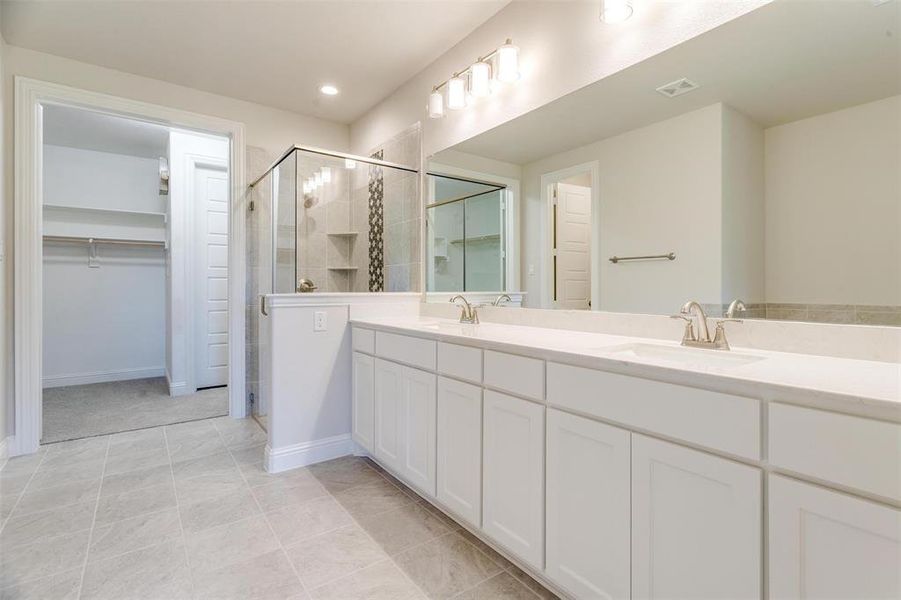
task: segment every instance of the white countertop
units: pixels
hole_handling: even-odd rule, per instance
[[[901,422],[901,364],[788,353],[733,347],[728,354],[737,359],[746,358],[754,361],[744,364],[725,364],[713,357],[717,364],[705,364],[707,353],[726,354],[722,351],[682,348],[677,340],[671,342],[654,339],[490,323],[474,325],[460,324],[453,320],[423,317],[359,318],[352,320],[352,325],[513,353],[651,379],[767,400],[782,401],[869,417]],[[617,352],[632,344],[651,345],[691,353],[694,359],[688,365],[656,356],[635,356]]]

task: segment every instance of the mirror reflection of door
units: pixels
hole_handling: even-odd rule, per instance
[[[554,191],[555,202],[554,207],[554,291],[555,307],[563,309],[586,310],[590,308],[591,280],[590,248],[591,210],[591,189],[587,186],[564,183],[556,183]]]

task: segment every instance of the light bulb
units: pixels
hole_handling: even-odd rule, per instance
[[[322,167],[321,172],[322,183],[331,183],[331,169],[328,167]]]
[[[352,159],[344,159],[344,167],[347,169],[355,169],[356,165],[356,161]]]
[[[321,171],[317,171],[313,176],[315,186],[318,188],[323,182],[323,177]]]
[[[444,105],[444,101],[442,93],[436,89],[429,95],[428,104],[428,113],[429,117],[435,119],[445,117]]]
[[[516,82],[520,77],[518,59],[519,48],[512,44],[512,40],[507,39],[506,43],[498,48],[497,53],[497,80],[503,82]]]
[[[490,83],[491,69],[489,63],[480,61],[473,64],[470,68],[470,92],[473,97],[478,98],[489,96],[491,92]]]
[[[465,80],[458,76],[456,76],[448,80],[447,85],[447,92],[448,96],[447,101],[447,105],[449,109],[456,110],[461,109],[466,107],[466,97]]]
[[[633,13],[632,3],[631,0],[601,0],[601,10],[600,17],[603,22],[611,24],[620,23],[628,19]]]
[[[311,191],[308,181],[304,181],[302,185],[303,193],[308,195]]]

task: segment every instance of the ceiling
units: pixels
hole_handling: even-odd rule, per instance
[[[721,101],[734,107],[766,128],[901,93],[901,0],[878,4],[871,0],[836,0],[813,2],[778,0],[640,63],[453,147],[453,150],[522,165]],[[701,85],[696,91],[668,99],[654,90],[683,76]]]
[[[43,108],[43,141],[47,144],[128,155],[154,159],[167,156],[168,149],[169,129],[163,126],[76,108],[50,105]]]
[[[351,123],[504,7],[511,0],[462,0],[353,1],[292,0],[194,1],[167,2],[140,0],[124,2],[69,0],[2,0],[2,35],[9,44],[338,122]],[[341,93],[333,97],[322,96],[317,89],[326,82],[337,86]]]

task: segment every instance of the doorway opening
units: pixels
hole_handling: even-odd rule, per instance
[[[228,319],[229,139],[72,106],[49,105],[42,107],[41,163],[42,167],[42,270],[41,443],[51,443],[219,416],[228,415]]]
[[[597,241],[598,201],[598,169],[596,163],[588,163],[543,175],[541,181],[548,208],[546,235],[547,272],[544,307],[571,310],[597,310],[596,293],[598,288]]]

